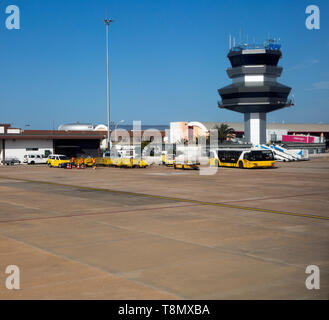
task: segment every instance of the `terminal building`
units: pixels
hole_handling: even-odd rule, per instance
[[[295,149],[296,148],[308,149],[310,154],[322,152],[329,148],[329,124],[317,124],[295,123],[268,123],[266,131],[266,143],[284,144],[289,148]],[[192,121],[190,122],[185,121],[171,122],[170,125],[169,143],[176,143],[183,140],[191,140],[201,136],[207,136],[210,134],[210,130],[214,130],[216,126],[220,125],[224,122],[206,122]],[[241,147],[250,147],[250,144],[245,142],[244,122],[225,122],[228,126],[234,130],[233,137],[228,139],[225,143],[225,147],[237,147],[237,143]]]

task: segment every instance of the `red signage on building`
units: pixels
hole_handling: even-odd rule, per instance
[[[291,142],[308,143],[314,143],[314,137],[308,136],[289,135],[282,135],[282,142]]]

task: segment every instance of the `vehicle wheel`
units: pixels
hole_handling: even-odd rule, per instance
[[[176,164],[174,165],[174,169],[177,169]]]
[[[36,163],[33,161],[32,160],[30,164],[34,165]]]
[[[243,169],[244,167],[243,162],[241,160],[239,163],[239,168]]]

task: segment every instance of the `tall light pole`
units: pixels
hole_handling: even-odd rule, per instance
[[[110,23],[114,21],[113,19],[105,19],[104,22],[106,26],[106,41],[107,61],[107,128],[108,145],[108,149],[109,151],[111,146],[110,127],[110,93],[109,74],[109,27]]]

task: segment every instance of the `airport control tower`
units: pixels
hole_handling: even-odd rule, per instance
[[[218,90],[222,100],[217,103],[219,107],[242,113],[244,114],[245,137],[245,141],[255,144],[262,144],[266,143],[266,113],[293,105],[292,101],[288,98],[291,88],[281,84],[276,81],[277,77],[280,77],[283,69],[277,65],[282,56],[281,49],[281,45],[277,44],[274,40],[268,40],[262,45],[238,45],[230,49],[228,55],[232,68],[227,69],[227,73],[234,83]]]

